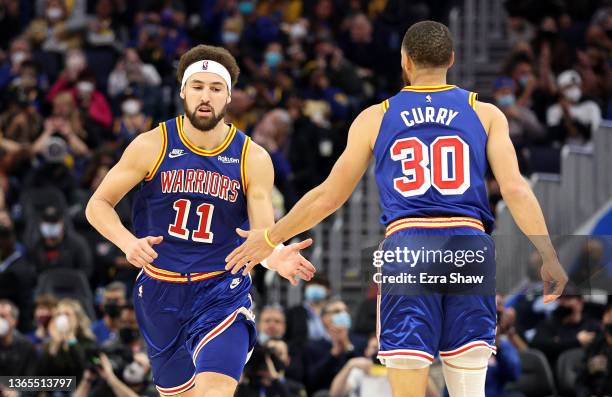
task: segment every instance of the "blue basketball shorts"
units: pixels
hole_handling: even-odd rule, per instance
[[[392,230],[378,248],[388,256],[380,255],[382,263],[378,270],[379,274],[378,319],[377,330],[379,338],[379,360],[386,365],[411,359],[430,364],[438,354],[443,359],[458,356],[475,348],[485,348],[495,352],[496,318],[495,291],[495,249],[493,239],[480,228],[474,227],[470,223],[457,225],[439,220],[457,218],[420,218],[418,222],[405,224]],[[431,224],[424,220],[435,219]]]
[[[203,372],[214,372],[227,375],[238,381],[256,340],[254,316],[251,310],[252,303],[249,293],[251,282],[250,276],[233,275],[228,272],[194,273],[188,275],[171,272],[148,265],[137,277],[133,294],[134,306],[141,333],[146,343],[152,368],[153,380],[161,395],[176,395],[194,387],[196,374]]]

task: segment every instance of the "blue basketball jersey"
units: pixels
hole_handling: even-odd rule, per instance
[[[381,223],[387,225],[398,219],[408,217],[429,217],[452,216],[471,217],[481,220],[489,233],[492,229],[493,220],[488,201],[485,182],[485,174],[488,168],[486,154],[487,134],[473,107],[477,95],[452,85],[430,87],[408,86],[382,104],[385,113],[374,148],[375,170],[382,210]]]
[[[163,236],[163,242],[153,247],[160,256],[152,263],[155,267],[179,273],[207,272],[224,270],[226,256],[243,241],[235,232],[236,227],[248,228],[248,217],[245,193],[247,181],[245,160],[251,139],[232,125],[226,138],[220,146],[211,150],[202,150],[189,141],[183,130],[183,120],[180,116],[160,124],[163,137],[163,144],[156,164],[143,181],[134,201],[133,222],[135,235],[139,238],[147,236]]]

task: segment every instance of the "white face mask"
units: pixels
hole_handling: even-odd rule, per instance
[[[44,238],[59,238],[63,230],[63,225],[60,223],[56,223],[42,222],[40,225],[40,231]]]
[[[564,97],[568,99],[570,101],[575,103],[578,102],[581,97],[582,93],[580,87],[576,86],[573,86],[564,90],[563,93]]]
[[[66,333],[70,328],[70,321],[68,317],[64,314],[61,314],[56,317],[54,321],[55,321],[55,325],[58,332],[62,333]]]
[[[15,65],[19,65],[20,64],[27,58],[27,54],[23,51],[18,51],[13,53],[12,53],[10,57],[11,61],[11,64]]]
[[[122,104],[121,108],[123,113],[127,115],[135,115],[139,113],[141,109],[140,103],[136,100],[132,99],[125,100]]]
[[[61,8],[57,7],[54,7],[47,9],[46,15],[49,20],[56,20],[60,19],[63,15],[63,11]]]
[[[0,317],[0,337],[3,337],[9,334],[10,326],[8,320],[4,319],[5,318]]]
[[[126,366],[123,371],[123,379],[127,384],[132,385],[136,385],[141,383],[144,381],[146,373],[145,370],[141,364],[137,362],[132,362]]]
[[[306,36],[307,32],[307,31],[303,24],[299,23],[292,24],[289,33],[292,39],[296,40],[300,40]]]
[[[80,95],[86,95],[92,93],[94,90],[94,84],[88,81],[82,81],[77,84],[77,89]]]

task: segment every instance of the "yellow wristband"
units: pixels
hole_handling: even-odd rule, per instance
[[[264,237],[267,244],[272,248],[276,248],[276,244],[274,244],[271,240],[269,236],[269,229],[265,229],[264,232]]]

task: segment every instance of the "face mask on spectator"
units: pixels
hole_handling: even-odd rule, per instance
[[[136,385],[141,383],[144,381],[146,373],[144,367],[140,363],[136,362],[132,362],[124,368],[122,375],[123,379],[127,384],[132,385]]]
[[[224,44],[228,44],[230,45],[238,43],[240,36],[237,32],[231,31],[226,31],[222,32],[222,41]]]
[[[45,316],[40,316],[36,318],[36,323],[44,328],[47,328],[50,322],[51,318],[51,316],[49,315],[43,315]]]
[[[123,113],[130,116],[140,113],[141,109],[140,102],[134,99],[129,99],[125,101],[122,104],[121,108]]]
[[[47,8],[46,14],[48,19],[54,21],[62,18],[63,14],[63,10],[61,8],[57,7]]]
[[[130,344],[137,340],[139,337],[139,331],[136,329],[129,327],[123,327],[119,329],[119,336],[122,343],[126,344]]]
[[[82,81],[77,84],[77,90],[80,95],[86,95],[91,94],[94,90],[94,85],[92,82],[88,81]]]
[[[40,230],[43,237],[48,238],[55,239],[60,237],[63,230],[63,225],[60,223],[55,223],[43,222],[40,226]]]
[[[269,339],[270,341],[270,336],[268,335],[264,332],[259,332],[258,335],[258,342],[262,345],[264,345]]]
[[[319,302],[325,299],[326,297],[326,288],[320,285],[310,285],[305,288],[304,296],[305,294],[305,300],[311,302]]]
[[[509,107],[515,104],[515,96],[512,94],[508,94],[506,95],[500,96],[497,100],[498,105],[501,107]]]
[[[55,325],[58,332],[63,333],[67,333],[70,328],[70,323],[69,318],[65,314],[61,314],[56,317],[54,321],[55,321]]]
[[[276,52],[267,52],[265,55],[265,63],[271,68],[276,68],[281,61],[282,59],[282,55]]]
[[[3,337],[9,334],[10,326],[8,320],[4,319],[5,318],[0,317],[0,337]]]
[[[339,327],[346,328],[350,328],[351,326],[351,319],[350,314],[344,311],[343,312],[337,313],[332,316],[332,322],[334,326]]]
[[[103,309],[105,314],[112,318],[118,318],[120,315],[121,309],[119,305],[115,302],[109,302],[104,305]]]
[[[241,14],[247,15],[251,14],[254,10],[254,5],[252,2],[248,1],[243,1],[238,4],[238,9]]]
[[[16,51],[10,55],[11,64],[14,65],[18,65],[22,63],[27,57],[27,53],[23,51]]]
[[[291,26],[289,33],[291,38],[295,40],[300,40],[305,37],[307,33],[306,29],[303,24],[297,23],[296,23]]]
[[[530,79],[530,75],[528,74],[524,74],[519,77],[519,84],[523,87],[525,87],[528,83]]]
[[[575,103],[578,102],[581,97],[582,93],[580,88],[576,86],[574,86],[564,90],[563,93],[564,97],[568,99],[570,101]]]

